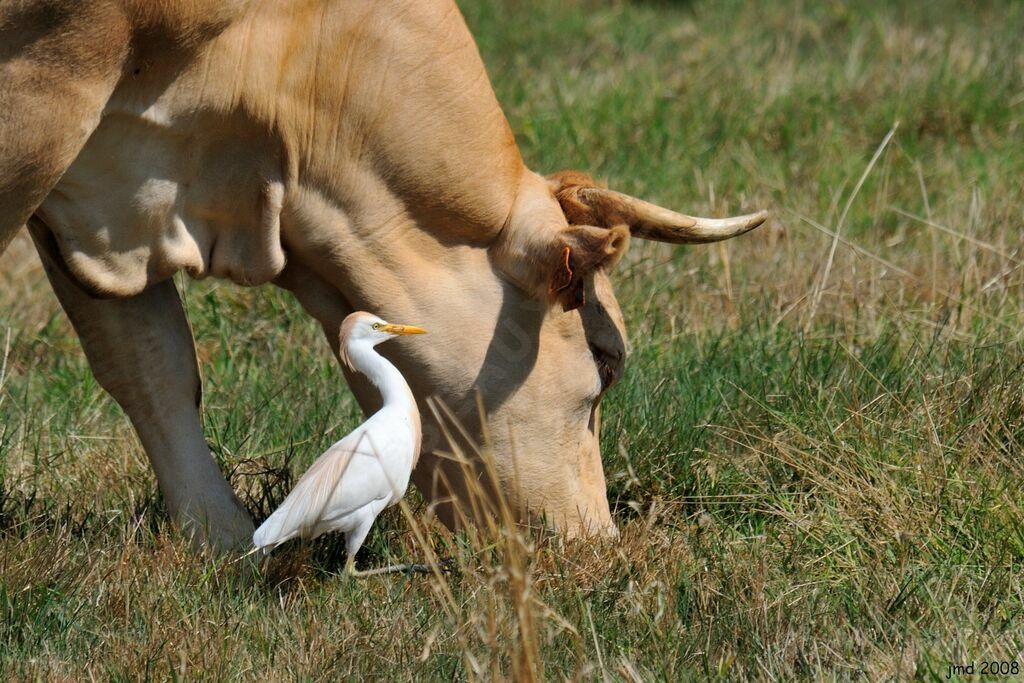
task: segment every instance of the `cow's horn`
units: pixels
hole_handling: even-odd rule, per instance
[[[768,212],[764,210],[748,215],[719,219],[704,218],[687,216],[621,193],[596,187],[576,186],[568,190],[576,194],[577,200],[588,207],[605,226],[624,223],[629,226],[631,234],[639,238],[677,244],[715,242],[731,238],[749,231],[763,224],[768,219]]]

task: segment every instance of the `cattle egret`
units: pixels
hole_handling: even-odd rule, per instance
[[[400,565],[364,572],[355,571],[355,556],[380,512],[399,502],[405,493],[420,450],[421,424],[417,405],[408,384],[395,366],[375,351],[374,346],[400,335],[424,334],[425,330],[417,327],[389,323],[370,313],[356,312],[346,317],[341,327],[340,339],[341,359],[353,370],[366,376],[382,395],[383,406],[360,426],[328,449],[301,478],[282,504],[253,534],[253,544],[266,552],[294,537],[312,539],[329,532],[339,531],[345,533],[347,556],[346,570],[355,576],[398,571],[430,571],[428,565]]]

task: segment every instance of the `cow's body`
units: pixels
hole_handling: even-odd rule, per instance
[[[252,525],[212,463],[198,420],[199,382],[190,333],[169,279],[176,271],[227,278],[244,285],[273,282],[290,289],[322,324],[337,353],[338,325],[355,308],[429,327],[432,343],[405,347],[395,358],[418,396],[440,395],[479,438],[475,397],[479,390],[492,424],[490,436],[506,492],[568,530],[612,531],[597,443],[597,402],[624,359],[624,328],[607,280],[598,267],[624,244],[590,228],[573,237],[553,184],[525,169],[466,26],[452,1],[210,0],[6,0],[0,7],[0,39],[8,47],[0,72],[0,249],[27,220],[54,287],[78,332],[96,376],[127,411],[140,434],[173,514],[227,546],[247,537]],[[445,446],[428,426],[417,484],[430,497],[464,493],[459,469],[433,455]],[[348,378],[365,410],[378,400],[363,382]],[[568,308],[589,300],[579,313],[549,307],[545,291],[561,294]],[[562,259],[565,273],[548,280]]]
[[[329,240],[337,244],[342,223],[360,239],[394,228],[380,241],[411,248],[422,255],[431,238],[489,245],[508,217],[524,169],[509,128],[495,100],[473,42],[457,12],[439,2],[258,2],[211,40],[178,54],[154,49],[128,56],[125,76],[104,107],[102,119],[83,149],[37,212],[57,237],[69,268],[82,285],[106,295],[131,296],[183,269],[192,275],[228,278],[245,285],[262,284],[278,278],[286,263],[285,253],[310,221],[303,209],[332,212]]]

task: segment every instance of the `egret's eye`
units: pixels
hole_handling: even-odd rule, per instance
[[[376,323],[376,322],[372,324],[372,329],[375,330],[379,330],[383,327],[381,323]]]

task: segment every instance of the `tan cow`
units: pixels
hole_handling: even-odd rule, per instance
[[[323,327],[337,354],[339,323],[354,308],[422,325],[433,332],[427,343],[404,346],[393,357],[421,400],[436,393],[466,422],[472,438],[482,438],[474,397],[482,394],[499,475],[509,497],[568,532],[613,532],[598,444],[598,401],[623,370],[625,329],[605,271],[621,256],[631,236],[677,243],[711,241],[733,236],[763,223],[763,214],[719,221],[692,219],[595,186],[586,175],[568,173],[545,179],[525,168],[465,23],[452,0],[0,0],[0,249],[28,222],[55,291],[78,333],[96,377],[129,414],[153,466],[173,518],[216,547],[234,546],[250,538],[251,520],[214,464],[200,428],[200,388],[191,332],[170,278],[178,270],[253,285],[271,282],[291,290]],[[416,483],[429,499],[465,495],[459,469],[436,454],[446,446],[428,423]],[[373,410],[376,398],[363,381],[347,378],[365,411]],[[454,511],[442,505],[441,515],[451,523]]]

